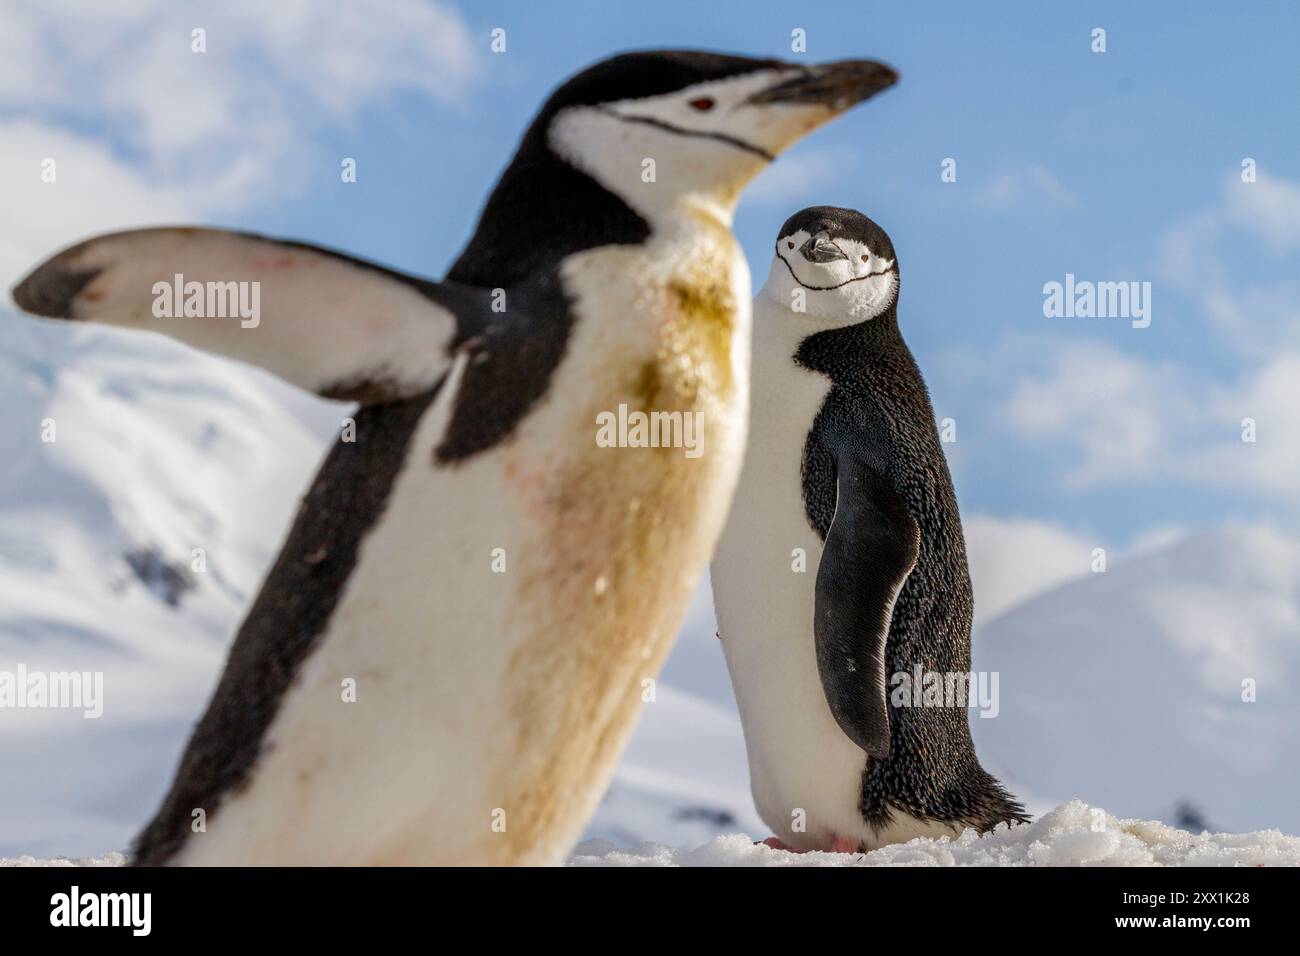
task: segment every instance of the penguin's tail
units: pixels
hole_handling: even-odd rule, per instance
[[[985,772],[981,787],[982,795],[978,805],[978,811],[974,819],[965,822],[982,833],[991,830],[1003,822],[1013,826],[1032,822],[1023,805],[995,778]]]

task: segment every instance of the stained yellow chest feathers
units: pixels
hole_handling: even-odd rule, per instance
[[[580,781],[607,775],[642,705],[642,688],[659,670],[703,564],[707,562],[742,452],[748,336],[748,273],[738,247],[726,227],[693,223],[671,236],[636,247],[605,247],[574,258],[565,268],[565,284],[577,316],[566,362],[560,369],[566,401],[543,401],[509,453],[505,474],[513,507],[527,510],[513,552],[519,554],[508,630],[514,642],[503,693],[519,728],[509,778],[502,781],[502,806],[514,807],[509,841],[517,858],[534,852],[585,811]]]
[[[748,274],[741,251],[727,228],[718,221],[696,218],[675,231],[640,246],[603,247],[574,258],[565,268],[565,285],[577,317],[565,367],[560,368],[569,401],[554,404],[537,424],[571,436],[546,457],[577,457],[596,472],[631,471],[631,488],[659,482],[654,476],[637,471],[668,466],[667,458],[701,459],[712,434],[725,440],[743,418],[748,336]],[[592,443],[585,449],[573,447],[572,434],[589,433]],[[634,454],[609,454],[615,447]]]
[[[634,379],[648,410],[671,410],[688,406],[704,411],[715,401],[725,401],[735,385],[733,363],[742,298],[745,294],[741,253],[726,229],[703,228],[670,260],[672,264],[657,291],[654,372],[642,367]],[[647,382],[656,386],[652,392],[644,388]]]

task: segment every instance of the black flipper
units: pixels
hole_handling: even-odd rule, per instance
[[[920,527],[887,480],[848,449],[836,454],[837,503],[817,575],[814,630],[819,673],[830,710],[844,733],[870,755],[882,759],[890,752],[890,731],[886,694],[886,647],[894,603],[919,555]]]

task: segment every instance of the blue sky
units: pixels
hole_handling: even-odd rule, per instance
[[[823,203],[859,207],[891,232],[902,268],[901,323],[928,379],[938,415],[957,419],[958,441],[948,447],[964,515],[1050,524],[1072,543],[1125,548],[1162,529],[1204,527],[1235,520],[1294,525],[1295,494],[1279,475],[1300,470],[1300,307],[1300,103],[1300,7],[1264,1],[1227,14],[1206,4],[867,4],[510,2],[440,3],[394,0],[365,16],[352,6],[285,2],[271,22],[257,3],[176,5],[130,0],[108,10],[57,0],[14,7],[19,26],[0,44],[0,132],[11,131],[10,162],[28,163],[63,150],[69,175],[95,167],[77,208],[74,182],[61,215],[12,195],[5,271],[95,229],[176,218],[246,228],[333,246],[415,272],[440,276],[471,230],[479,206],[545,92],[580,67],[620,49],[683,45],[789,58],[791,30],[806,30],[809,61],[865,56],[887,60],[901,70],[902,84],[798,145],[757,181],[737,213],[736,228],[761,283],[776,227],[798,207]],[[1141,331],[1118,319],[1045,319],[1042,286],[1068,273],[1083,279],[1152,282],[1152,324]],[[358,183],[341,184],[337,165],[342,156],[358,159]],[[136,64],[109,55],[109,40],[141,50]],[[189,31],[207,28],[208,53],[189,53]],[[1239,441],[1242,417],[1259,421],[1256,445]],[[489,33],[506,29],[507,53],[490,53]],[[1257,160],[1258,182],[1239,181],[1244,157]],[[957,182],[941,182],[940,163],[957,160]],[[1095,27],[1106,29],[1106,53],[1090,50]]]

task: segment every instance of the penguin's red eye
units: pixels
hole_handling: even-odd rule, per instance
[[[716,103],[711,97],[699,97],[689,101],[689,105],[694,109],[702,112],[711,110]]]

